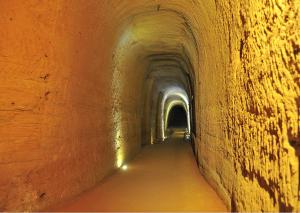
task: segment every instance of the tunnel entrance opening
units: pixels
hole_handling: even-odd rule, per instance
[[[184,138],[188,136],[189,134],[189,123],[188,125],[189,120],[188,113],[183,105],[174,105],[170,110],[167,117],[166,130],[166,134],[165,134],[167,138]]]
[[[168,128],[187,128],[187,118],[185,109],[181,106],[177,105],[172,108],[169,114],[168,121],[167,129]]]
[[[144,93],[142,125],[142,135],[146,137],[142,137],[142,143],[146,144],[149,143],[153,144],[162,142],[169,137],[174,135],[173,132],[182,132],[182,136],[187,135],[188,139],[191,134],[191,109],[193,85],[192,77],[190,73],[192,69],[189,65],[189,60],[186,56],[170,52],[168,53],[158,53],[147,56],[147,71],[145,77],[145,84],[143,89]],[[183,106],[182,110],[183,118],[181,123],[175,124],[181,121],[176,122],[177,115],[169,117],[171,111],[174,106]]]

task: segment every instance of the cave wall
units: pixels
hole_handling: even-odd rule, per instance
[[[114,169],[115,165],[115,151],[112,136],[110,80],[112,76],[110,69],[112,62],[112,45],[114,41],[114,35],[109,25],[108,16],[103,12],[103,4],[98,1],[4,1],[0,0],[0,136],[0,211],[8,210],[19,211],[31,211],[40,209],[79,193],[93,185]]]
[[[213,49],[205,51],[205,59],[200,71],[198,102],[198,125],[200,132],[197,142],[199,163],[207,178],[220,193],[232,211],[299,211],[299,164],[298,160],[299,148],[299,100],[300,90],[299,86],[300,66],[299,43],[300,45],[299,28],[299,1],[271,1],[215,1],[216,16],[213,20],[215,38],[208,42]]]
[[[229,209],[241,211],[270,211],[299,210],[299,171],[298,155],[299,139],[299,74],[300,65],[299,42],[299,0],[286,1],[268,0],[262,1],[182,0],[129,0],[105,0],[101,1],[67,0],[40,1],[34,0],[20,1],[14,0],[8,1],[0,0],[0,140],[0,210],[38,210],[75,195],[93,186],[125,160],[137,152],[140,145],[143,81],[147,64],[144,60],[148,55],[162,50],[186,55],[190,60],[195,91],[196,123],[196,152],[200,170],[226,203]],[[142,14],[149,14],[153,19],[142,16],[136,23],[136,36],[131,40],[126,37],[126,28]]]

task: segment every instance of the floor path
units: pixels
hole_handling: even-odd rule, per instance
[[[79,196],[55,209],[55,211],[227,211],[226,207],[216,193],[201,175],[197,167],[190,143],[174,139],[162,144],[150,145],[143,147],[141,151],[128,165],[127,170],[120,170],[100,182],[98,186],[89,191],[84,193]]]

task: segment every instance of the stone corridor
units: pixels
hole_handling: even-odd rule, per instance
[[[156,210],[243,211],[300,212],[300,176],[299,172],[300,132],[300,0],[0,0],[0,211],[43,211],[47,209],[60,210],[135,210],[139,211]],[[172,143],[175,137],[182,141]],[[133,199],[138,199],[140,203],[133,203]],[[145,202],[152,199],[153,203]]]

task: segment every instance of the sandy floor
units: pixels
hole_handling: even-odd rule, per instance
[[[179,142],[174,140],[167,143],[149,146],[145,146],[136,158],[129,163],[126,171],[120,170],[111,176],[103,180],[100,184],[90,191],[86,192],[74,199],[58,207],[51,210],[56,211],[227,211],[225,206],[217,195],[200,174],[195,161],[190,144],[186,142]]]

